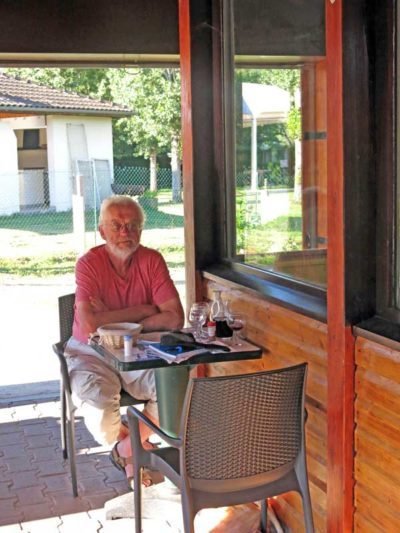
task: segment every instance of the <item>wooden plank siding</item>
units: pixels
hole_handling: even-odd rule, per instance
[[[355,531],[366,533],[374,531],[397,532],[400,528],[400,493],[398,489],[400,483],[400,351],[383,346],[373,341],[358,337],[356,341],[356,363],[355,388],[356,395],[355,410],[355,514],[354,519]]]
[[[244,373],[292,365],[305,361],[309,363],[306,397],[306,404],[308,412],[307,429],[307,447],[310,487],[316,531],[325,532],[327,528],[326,523],[327,473],[326,466],[327,442],[327,421],[326,414],[327,392],[327,325],[272,304],[256,294],[229,287],[223,298],[230,301],[234,309],[245,313],[248,318],[247,336],[250,340],[263,348],[263,356],[261,360],[207,365],[205,374],[209,376]],[[301,498],[297,493],[289,493],[274,499],[273,504],[280,519],[293,531],[300,532],[304,530],[304,522]],[[204,280],[204,296],[212,300],[212,288],[216,286],[215,282]],[[221,280],[217,286],[227,289]]]

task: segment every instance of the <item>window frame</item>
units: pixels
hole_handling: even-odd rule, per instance
[[[242,68],[257,68],[257,62],[252,58],[243,59],[234,57],[234,39],[232,2],[225,0],[222,4],[220,13],[222,30],[221,63],[215,62],[217,69],[221,68],[222,74],[219,88],[220,95],[214,95],[214,101],[220,100],[222,107],[221,111],[223,127],[222,131],[223,161],[220,167],[222,174],[219,181],[223,190],[221,196],[221,209],[218,215],[218,249],[216,261],[211,264],[201,266],[203,274],[206,278],[224,280],[257,293],[283,306],[324,322],[327,320],[327,290],[294,278],[290,278],[278,273],[259,269],[253,266],[233,261],[236,243],[235,204],[235,165],[236,151],[234,103],[234,73],[236,64]],[[300,63],[322,58],[287,56],[283,59],[275,57],[262,58],[262,65],[275,68],[300,65]]]

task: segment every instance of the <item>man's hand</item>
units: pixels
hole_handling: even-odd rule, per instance
[[[93,311],[93,312],[97,313],[100,312],[106,312],[110,310],[108,308],[100,298],[90,297],[90,304]]]

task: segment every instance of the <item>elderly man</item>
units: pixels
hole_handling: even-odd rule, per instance
[[[131,455],[127,428],[121,424],[119,399],[121,387],[136,398],[148,400],[145,411],[153,420],[157,420],[156,392],[153,371],[146,370],[120,374],[105,363],[91,347],[87,345],[88,336],[102,324],[116,322],[141,322],[144,331],[158,331],[183,327],[184,315],[178,293],[171,279],[164,260],[159,252],[141,245],[140,240],[144,222],[144,214],[139,204],[130,197],[116,195],[104,200],[100,210],[99,231],[106,244],[94,247],[78,260],[76,267],[76,297],[73,335],[66,346],[66,352],[73,393],[77,398],[88,428],[99,442],[109,444],[117,441],[112,453],[113,460],[124,467],[129,479],[132,473],[132,465],[123,460]],[[142,431],[142,438],[145,442],[149,435]]]

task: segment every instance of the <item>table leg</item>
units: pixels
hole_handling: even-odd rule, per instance
[[[176,437],[179,432],[179,426],[182,408],[191,369],[190,365],[180,366],[166,367],[154,369],[156,385],[159,419],[160,428],[172,437]]]

